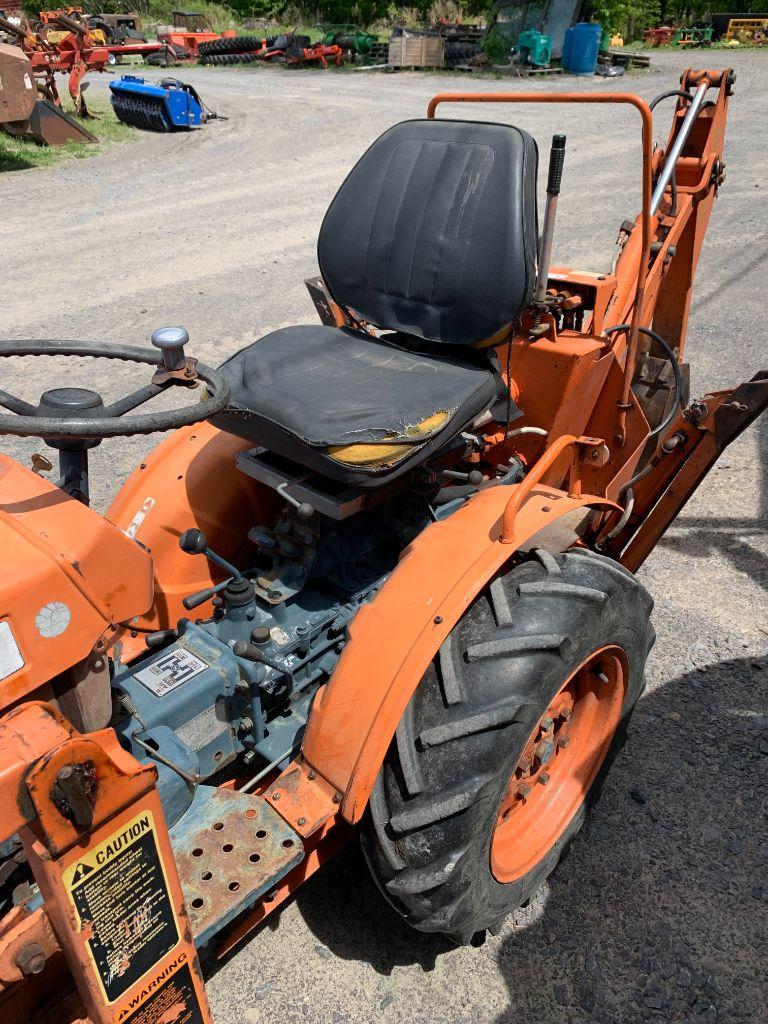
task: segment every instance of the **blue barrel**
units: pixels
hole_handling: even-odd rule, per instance
[[[565,71],[577,75],[593,75],[597,64],[602,29],[601,25],[593,23],[577,23],[566,31],[563,48],[562,65]]]

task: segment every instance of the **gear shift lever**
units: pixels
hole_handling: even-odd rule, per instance
[[[226,571],[235,580],[240,581],[242,576],[239,570],[233,565],[211,550],[208,545],[205,533],[198,529],[192,528],[184,531],[179,538],[179,545],[182,551],[191,554],[203,554],[207,559]]]
[[[192,528],[183,532],[179,539],[179,545],[182,551],[191,554],[202,554],[210,561],[221,568],[231,576],[228,580],[189,595],[183,599],[182,604],[188,611],[207,601],[222,591],[230,611],[237,608],[244,612],[244,608],[254,600],[254,590],[252,585],[235,566],[218,555],[208,547],[206,535],[200,529]]]

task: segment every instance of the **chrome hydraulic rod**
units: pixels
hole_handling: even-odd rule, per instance
[[[652,194],[651,203],[651,217],[657,212],[667,187],[674,173],[677,161],[680,156],[703,103],[708,87],[707,81],[702,81],[697,88],[679,131],[665,159],[664,164]]]

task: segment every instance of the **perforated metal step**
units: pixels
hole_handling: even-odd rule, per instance
[[[301,839],[261,797],[229,790],[200,786],[187,812],[171,831],[171,838],[196,944],[202,945],[277,883],[282,877],[302,860],[304,855]]]

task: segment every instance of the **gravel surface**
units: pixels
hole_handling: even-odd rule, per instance
[[[245,945],[210,974],[209,993],[218,1023],[383,1021],[499,1024],[517,1022],[764,1021],[768,982],[768,839],[765,826],[768,773],[768,482],[768,416],[728,451],[641,572],[656,601],[657,643],[649,664],[648,685],[600,804],[566,860],[535,902],[481,948],[449,949],[440,939],[413,933],[383,904],[352,845],[309,883]],[[160,324],[185,322],[192,336],[191,352],[213,363],[273,328],[315,319],[302,280],[316,272],[315,239],[322,214],[344,174],[366,145],[394,121],[423,115],[429,96],[444,89],[521,90],[524,84],[431,75],[200,69],[179,72],[227,119],[191,135],[149,136],[88,159],[1,177],[0,249],[4,281],[0,337],[108,338],[137,344]],[[765,98],[768,87],[768,54],[728,53],[739,73],[725,145],[728,176],[714,212],[698,275],[688,335],[693,394],[735,383],[767,367],[764,323],[767,248]],[[532,129],[544,148],[554,130],[568,131],[568,149],[555,246],[555,262],[604,271],[619,222],[635,212],[639,187],[637,121],[629,109],[497,108],[483,114]],[[101,508],[153,439],[106,443],[92,455],[95,503]],[[608,87],[652,96],[675,85],[686,56],[654,53],[652,74],[616,80]],[[53,380],[53,365],[4,368],[4,386],[33,399]],[[135,372],[111,366],[100,380],[107,395],[134,386]],[[26,460],[39,442],[5,442],[4,448]],[[574,82],[555,78],[536,85],[563,92]],[[659,137],[665,136],[671,107],[658,111]],[[715,52],[690,58],[697,62],[727,58]],[[590,80],[577,86],[599,91],[605,84]],[[105,89],[105,79],[94,78],[92,92]]]

